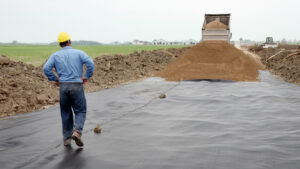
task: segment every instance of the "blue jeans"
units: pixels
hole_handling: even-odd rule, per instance
[[[77,130],[81,135],[86,117],[86,101],[84,92],[83,85],[82,83],[60,83],[60,109],[61,113],[62,125],[63,139],[65,140],[71,138],[73,130]],[[73,112],[75,116],[75,118],[73,118],[73,117]]]

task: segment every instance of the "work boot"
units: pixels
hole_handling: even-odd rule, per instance
[[[64,141],[64,146],[71,146],[71,139],[70,138],[65,140]]]
[[[84,145],[81,139],[81,136],[79,132],[77,131],[73,131],[72,138],[75,142],[77,145],[77,146],[82,147]]]

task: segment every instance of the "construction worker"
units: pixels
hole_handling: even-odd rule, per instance
[[[49,81],[55,81],[56,85],[60,86],[60,106],[62,125],[63,140],[65,146],[71,146],[71,140],[72,138],[79,147],[83,146],[83,142],[81,138],[83,128],[86,117],[86,101],[83,86],[87,81],[93,74],[94,70],[94,64],[92,59],[84,52],[80,50],[72,49],[70,36],[66,32],[61,32],[58,37],[58,42],[62,50],[53,53],[45,64],[43,68],[45,74],[48,78]],[[87,74],[83,75],[83,67],[84,63],[86,67],[86,73]],[[52,70],[54,67],[56,71],[58,76],[57,78]],[[74,113],[75,117],[73,120],[73,114]]]

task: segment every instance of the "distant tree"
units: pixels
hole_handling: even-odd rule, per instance
[[[72,45],[87,45],[85,46],[94,45],[104,45],[102,43],[94,41],[90,41],[81,40],[77,41],[72,41]],[[49,45],[58,45],[58,43],[56,42],[53,42],[49,43]]]
[[[281,41],[282,44],[287,44],[287,41],[284,37]]]
[[[58,43],[56,42],[53,42],[49,43],[49,45],[58,45]]]
[[[18,43],[17,40],[13,40],[11,44],[17,44]]]

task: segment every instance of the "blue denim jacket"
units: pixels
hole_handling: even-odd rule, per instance
[[[84,79],[88,79],[93,75],[94,69],[94,64],[92,59],[84,52],[80,50],[72,49],[72,47],[68,46],[62,48],[62,50],[58,51],[51,55],[47,62],[45,64],[43,68],[45,75],[49,78],[47,79],[51,81],[55,81],[58,79],[57,78],[52,70],[53,66],[54,67],[59,77],[59,82],[82,82],[81,76],[82,77],[86,78]],[[85,64],[86,68],[86,73],[83,77],[83,64]]]

